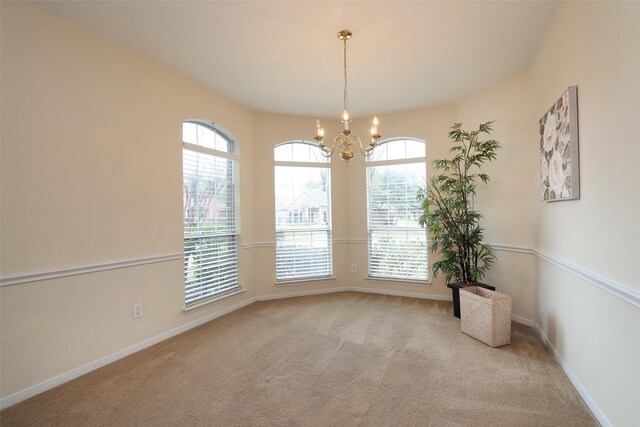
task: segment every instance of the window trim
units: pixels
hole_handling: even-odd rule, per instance
[[[245,291],[241,285],[240,272],[240,256],[241,242],[240,238],[239,185],[239,170],[240,166],[237,143],[229,134],[224,132],[213,122],[202,120],[183,120],[182,125],[189,123],[208,128],[228,142],[230,150],[228,152],[187,142],[182,141],[182,179],[184,187],[185,172],[184,167],[185,151],[227,160],[231,162],[231,171],[227,170],[227,174],[233,173],[233,181],[230,187],[232,191],[234,231],[225,233],[204,233],[186,236],[185,229],[184,204],[183,205],[182,228],[182,235],[183,249],[182,253],[183,273],[183,311],[186,313],[237,295]],[[187,270],[185,264],[185,244],[187,240],[204,238],[209,237],[233,237],[235,242],[235,253],[228,253],[235,256],[235,264],[234,269],[237,280],[237,285],[214,294],[203,297],[187,304]]]
[[[182,141],[183,149],[197,152],[201,154],[214,156],[221,157],[238,162],[240,157],[236,154],[205,147],[195,144]],[[235,145],[234,141],[230,142]]]
[[[283,142],[276,144],[273,148],[274,159],[274,164],[277,165],[279,164],[283,166],[296,166],[305,167],[311,165],[317,167],[330,167],[331,163],[331,157],[324,157],[328,160],[324,162],[303,161],[287,160],[275,160],[275,150],[280,147],[288,145],[297,144],[302,144],[306,145],[311,148],[317,149],[317,144],[311,141],[300,139],[302,140],[291,140]]]
[[[416,164],[420,163],[424,164],[425,178],[428,176],[427,151],[427,142],[421,139],[412,137],[404,137],[403,136],[386,138],[377,145],[381,145],[395,141],[415,141],[424,144],[424,157],[415,157],[385,160],[370,160],[370,157],[365,159],[364,169],[365,173],[365,195],[367,222],[366,228],[367,234],[366,242],[367,246],[367,275],[364,280],[400,283],[407,285],[422,286],[429,286],[431,283],[427,230],[424,230],[426,240],[427,270],[425,279],[414,279],[402,277],[384,276],[371,275],[371,234],[372,230],[391,230],[382,228],[371,228],[369,224],[369,187],[368,168],[373,167],[391,166],[407,164]],[[396,228],[393,230],[402,231],[418,231],[413,228]]]
[[[222,293],[213,297],[208,298],[201,301],[188,306],[183,306],[183,311],[185,314],[202,309],[210,305],[222,302],[233,297],[240,295],[246,292],[246,290],[242,288],[235,290],[231,292]]]
[[[284,161],[280,160],[278,161],[274,160],[274,166],[284,166],[305,167],[330,168],[330,163],[311,162],[289,161]]]
[[[329,157],[326,162],[275,160],[275,150],[279,147],[292,144],[304,144],[312,148],[316,148],[316,144],[310,141],[304,140],[290,140],[274,145],[273,150],[274,157],[273,164],[274,178],[273,187],[274,213],[278,212],[275,203],[275,169],[278,167],[288,167],[307,168],[326,169],[329,174],[329,192],[327,199],[328,217],[328,224],[326,229],[315,229],[303,230],[305,229],[292,230],[295,232],[313,232],[311,231],[327,232],[328,236],[327,246],[329,253],[329,272],[326,274],[311,276],[284,278],[278,279],[277,256],[278,258],[278,241],[277,214],[274,222],[275,250],[274,249],[275,261],[275,277],[274,282],[275,286],[288,286],[320,281],[335,280],[334,271],[333,252],[333,232],[332,209],[331,160]]]
[[[187,144],[191,146],[200,147],[206,150],[212,150],[225,156],[233,156],[237,160],[240,154],[239,145],[233,133],[220,125],[212,121],[197,119],[187,119],[182,121],[182,124],[189,123],[207,127],[227,140],[231,145],[231,150],[228,152],[217,150],[213,148],[203,147],[196,144],[189,143],[182,140],[183,144]]]
[[[333,281],[337,280],[337,277],[333,275],[327,276],[318,276],[309,278],[291,279],[283,280],[279,280],[274,281],[274,285],[280,287],[293,286],[301,284],[307,284],[325,281]]]
[[[406,158],[387,160],[372,160],[373,152],[371,156],[365,157],[365,167],[369,165],[384,164],[395,164],[395,162],[399,162],[396,164],[407,163],[415,163],[415,160],[424,160],[426,163],[427,155],[427,141],[419,138],[413,137],[398,136],[396,137],[390,137],[379,140],[377,144],[378,147],[391,142],[396,141],[413,141],[418,142],[424,144],[425,152],[424,157],[416,157]]]
[[[389,282],[396,283],[408,286],[417,286],[421,287],[430,286],[432,282],[429,279],[429,275],[426,280],[410,279],[402,278],[391,278],[387,277],[371,276],[367,275],[364,279],[368,281],[379,282]]]

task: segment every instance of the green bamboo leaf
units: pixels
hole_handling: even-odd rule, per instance
[[[493,132],[493,121],[480,124],[477,130],[464,130],[461,123],[456,123],[450,128],[449,137],[452,143],[449,151],[453,156],[449,159],[436,159],[432,164],[437,173],[433,175],[424,189],[418,189],[416,197],[422,210],[417,222],[429,232],[429,252],[440,252],[440,259],[432,265],[434,278],[441,274],[447,283],[454,281],[476,281],[483,277],[495,259],[491,247],[482,243],[484,231],[480,224],[483,215],[474,209],[474,203],[476,196],[478,185],[490,183],[490,177],[480,171],[485,164],[496,159],[500,143],[493,139],[481,140],[479,135]]]

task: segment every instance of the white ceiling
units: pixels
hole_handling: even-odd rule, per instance
[[[126,47],[167,66],[208,87],[255,110],[280,113],[329,117],[340,115],[342,108],[342,43],[335,34],[345,27],[355,34],[348,44],[349,97],[352,114],[356,117],[451,102],[526,68],[557,7],[558,1],[426,1],[402,2],[320,1],[314,2],[292,1],[45,1],[41,5]]]

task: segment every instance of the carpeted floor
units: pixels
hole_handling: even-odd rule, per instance
[[[347,292],[256,303],[100,369],[0,412],[2,426],[56,425],[61,426],[321,426],[464,426],[588,426],[597,424],[575,389],[530,328],[513,323],[512,345],[493,349],[459,332],[459,320],[451,315],[451,303],[409,298]]]

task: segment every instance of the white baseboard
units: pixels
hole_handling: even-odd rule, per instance
[[[237,304],[202,317],[196,320],[150,338],[131,346],[61,374],[8,396],[4,398],[0,399],[0,410],[7,408],[15,404],[93,371],[103,366],[114,362],[118,360],[182,333],[255,302],[255,298],[250,298]]]
[[[340,287],[338,288],[333,288],[312,290],[289,292],[276,294],[264,295],[255,297],[255,301],[263,301],[281,299],[290,298],[294,297],[307,296],[339,292],[343,292],[351,290],[349,287]]]
[[[512,314],[511,318],[514,322],[528,326],[534,328],[535,326],[535,322],[531,320],[524,317],[519,316]]]
[[[392,290],[377,288],[358,287],[350,286],[347,290],[358,292],[367,293],[380,294],[385,295],[407,297],[423,299],[428,299],[444,301],[452,301],[452,297],[447,296],[432,294],[418,293]]]
[[[541,329],[538,324],[534,322],[533,328],[540,337],[543,343],[551,352],[555,360],[560,366],[582,398],[585,403],[589,408],[594,416],[602,426],[609,427],[612,425],[599,407],[589,394],[577,377],[572,371],[566,362],[562,358],[558,352]]]
[[[343,287],[298,291],[266,295],[249,298],[236,304],[215,312],[183,325],[101,358],[22,390],[4,398],[0,399],[0,410],[11,406],[50,389],[86,374],[94,370],[111,363],[196,327],[258,301],[262,301],[349,291],[396,296],[438,300],[443,301],[452,301],[450,296],[419,293],[373,288],[348,286]],[[517,316],[512,316],[514,321],[531,326],[535,325],[533,321]]]
[[[452,301],[452,297],[448,296],[431,294],[417,293],[374,288],[356,287],[351,286],[347,290],[358,292],[379,294],[395,296],[407,297],[436,300],[441,301]],[[527,318],[515,315],[512,314],[512,321],[534,328],[535,322]]]

